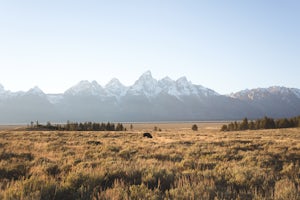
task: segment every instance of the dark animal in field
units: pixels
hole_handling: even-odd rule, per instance
[[[152,138],[152,135],[150,133],[146,132],[147,133],[143,133],[143,137]]]

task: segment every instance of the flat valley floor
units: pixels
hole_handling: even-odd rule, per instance
[[[133,123],[131,129],[129,124],[125,124],[127,131],[119,132],[90,132],[54,131],[22,131],[13,126],[2,128],[0,132],[0,199],[165,199],[281,199],[300,199],[300,128],[225,132],[220,131],[221,126],[227,122],[190,123]],[[150,132],[154,138],[143,138],[143,132]],[[197,124],[198,131],[191,131],[192,124]]]

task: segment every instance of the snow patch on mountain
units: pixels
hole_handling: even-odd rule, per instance
[[[177,92],[176,82],[169,78],[170,77],[166,77],[158,81],[158,85],[164,93],[175,96],[178,96],[178,90]]]
[[[188,81],[186,77],[182,77],[180,78],[176,81],[177,89],[179,93],[179,95],[186,95],[184,96],[193,95],[197,95],[197,90],[195,86],[193,85],[192,84],[192,83]]]
[[[299,98],[300,98],[300,89],[292,88],[291,87],[291,91]]]
[[[267,89],[270,93],[280,95],[288,95],[292,93],[293,93],[290,88],[283,87],[277,86],[273,86],[271,87],[270,87]]]
[[[179,88],[179,93],[182,95],[191,96],[189,95],[204,96],[212,96],[219,95],[219,94],[212,90],[204,87],[200,85],[195,85],[190,81],[188,81],[186,77],[182,77],[176,81],[177,85],[178,90]]]

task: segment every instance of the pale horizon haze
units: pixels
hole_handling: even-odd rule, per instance
[[[104,87],[112,78],[117,78],[125,85],[130,86],[145,72],[150,70],[154,78],[159,79],[168,76],[175,80],[183,76],[195,84],[210,88],[221,94],[227,94],[245,89],[249,89],[261,87],[280,86],[295,88],[300,88],[300,1],[292,0],[282,1],[278,0],[230,1],[190,1],[167,0],[163,1],[155,0],[151,1],[139,0],[133,1],[59,0],[45,1],[31,0],[25,1],[14,0],[10,1],[0,1],[0,82],[7,90],[16,91],[26,91],[35,86],[39,87],[46,93],[61,93],[82,80],[95,80]]]

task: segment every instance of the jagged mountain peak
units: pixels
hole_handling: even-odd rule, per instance
[[[180,78],[175,81],[168,77],[164,77],[163,79],[157,81],[157,80],[153,78],[151,72],[147,71],[136,81],[134,85],[130,87],[129,91],[128,89],[129,94],[138,95],[144,95],[148,97],[154,97],[160,94],[160,93],[164,93],[169,95],[174,96],[179,99],[183,96],[189,96],[191,95],[200,97],[201,96],[219,95],[214,91],[199,85],[195,85],[184,76]]]
[[[93,80],[91,83],[92,85],[99,86],[99,85],[97,81]]]
[[[95,96],[104,95],[105,92],[101,85],[98,84],[97,81],[94,81],[90,82],[87,80],[82,80],[77,84],[66,91],[65,94],[70,95],[86,95],[91,96],[89,95]]]
[[[170,77],[167,76],[162,79],[158,81],[159,86],[163,88],[170,87],[174,87],[176,83],[175,81],[170,78]]]
[[[190,82],[189,82],[187,78],[185,77],[187,76],[183,76],[176,80],[177,83],[182,83],[186,84],[187,83],[192,83]]]
[[[94,80],[90,82],[91,81],[86,80],[81,80],[78,84],[74,85],[77,87],[86,87],[97,86],[101,86],[97,83],[98,82]]]
[[[32,88],[27,91],[26,94],[34,95],[41,96],[45,96],[46,94],[37,86],[36,86]]]
[[[112,79],[106,84],[105,89],[106,91],[110,96],[114,96],[118,99],[126,94],[128,88],[121,83],[117,78],[114,78]]]
[[[149,70],[145,72],[140,76],[143,77],[151,77],[152,79],[152,72]]]
[[[156,79],[152,77],[152,75],[151,71],[146,71],[146,72],[142,74],[134,84],[133,86],[139,84],[147,84],[152,83],[150,84],[157,83],[157,80]]]
[[[290,88],[279,86],[270,86],[272,87],[264,88],[260,88],[250,89],[252,90],[246,89],[235,93],[231,93],[230,95],[231,97],[240,99],[245,100],[260,100],[273,95],[273,96],[279,96],[283,99],[287,99],[285,98],[291,95],[294,96],[295,96],[298,98],[300,98],[300,91],[297,89]]]
[[[67,92],[71,90],[75,92],[77,91],[88,90],[91,88],[98,87],[102,87],[95,81],[93,81],[91,82],[87,80],[82,80],[76,84],[66,91]]]
[[[180,78],[175,81],[167,76],[160,80],[153,78],[151,71],[145,71],[135,82],[132,86],[128,87],[125,86],[116,78],[111,79],[105,86],[104,88],[95,81],[82,80],[64,92],[64,95],[75,96],[79,95],[80,96],[86,95],[87,96],[114,96],[118,99],[126,95],[144,95],[150,98],[154,98],[162,92],[166,94],[180,98],[180,96],[187,96],[191,95],[202,96],[214,95],[215,92],[199,85],[195,85],[184,76]],[[36,93],[43,93],[40,89],[36,89]],[[4,90],[3,87],[2,85],[2,90]],[[0,89],[1,92],[1,86]]]
[[[189,95],[198,95],[198,91],[196,86],[192,84],[192,82],[188,80],[185,76],[182,77],[176,80],[176,83],[179,94],[182,95],[188,96]]]
[[[152,77],[152,75],[150,71],[146,71],[145,73],[141,75],[137,81],[129,88],[128,93],[132,95],[144,95],[148,97],[152,97],[158,94],[161,90],[160,86],[159,88],[158,85],[158,81]]]
[[[105,88],[109,88],[122,87],[126,87],[116,78],[112,78],[105,86]]]
[[[218,94],[212,90],[199,85],[194,84],[185,77],[183,77],[175,81],[168,77],[158,80],[154,79],[150,73],[144,73],[135,84],[130,87],[125,87],[116,79],[112,79],[104,88],[95,81],[81,81],[63,94],[44,94],[39,87],[35,87],[26,92],[10,92],[0,85],[0,108],[3,113],[8,113],[11,115],[0,115],[0,122],[25,122],[36,118],[43,120],[63,121],[70,120],[103,120],[126,121],[181,120],[219,120],[238,119],[246,116],[250,118],[257,118],[266,115],[272,117],[288,117],[299,115],[300,111],[300,90],[295,88],[290,88],[275,86],[264,88],[249,89],[232,94],[235,99],[222,95]],[[27,95],[31,93],[44,96]]]
[[[267,88],[256,88],[254,89],[248,89],[242,90],[238,92],[234,93],[231,93],[229,96],[233,98],[244,100],[258,100],[263,98],[269,95],[270,95],[270,93]]]

